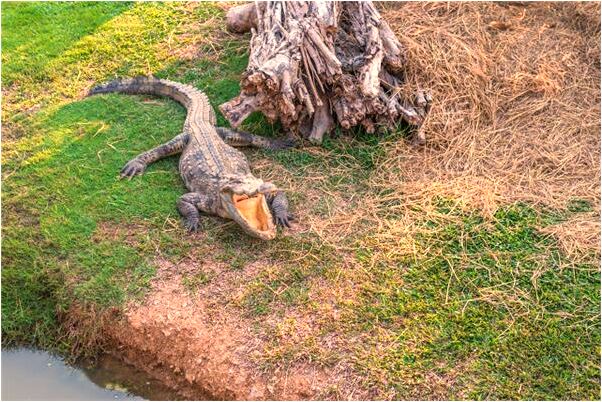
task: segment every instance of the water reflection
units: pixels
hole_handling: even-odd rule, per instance
[[[93,363],[85,361],[77,367],[73,367],[65,363],[60,359],[45,352],[22,348],[2,350],[1,395],[2,400],[140,400],[148,399],[153,400],[168,400],[179,399],[173,392],[158,382],[149,378],[146,374],[109,356],[103,356]]]
[[[98,385],[107,389],[111,389],[129,392],[131,394],[138,395],[149,400],[182,400],[175,392],[158,381],[149,377],[147,374],[136,369],[109,355],[105,355],[93,362],[86,362],[80,366],[91,381]]]

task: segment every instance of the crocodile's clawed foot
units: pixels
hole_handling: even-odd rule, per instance
[[[128,162],[123,168],[120,173],[121,178],[127,178],[131,179],[133,176],[138,175],[143,173],[146,168],[146,164],[142,162],[137,159],[133,159]]]
[[[289,214],[286,214],[282,216],[276,216],[275,218],[275,222],[277,226],[290,228],[291,227],[290,222],[295,221],[295,217]]]
[[[200,223],[198,219],[187,219],[189,220],[185,220],[184,225],[187,230],[188,231],[192,233],[197,232],[199,231],[200,227]]]
[[[293,148],[297,146],[297,142],[292,138],[285,138],[287,139],[282,139],[274,140],[271,144],[269,148],[269,149],[274,151],[287,149],[289,148]]]

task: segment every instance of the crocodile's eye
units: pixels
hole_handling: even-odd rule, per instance
[[[251,227],[256,230],[263,231],[269,230],[271,218],[269,211],[266,207],[266,202],[264,202],[264,194],[259,193],[250,197],[246,195],[239,195],[233,194],[232,199],[235,207],[239,213]]]

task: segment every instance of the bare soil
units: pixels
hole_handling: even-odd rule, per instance
[[[107,335],[112,340],[113,350],[131,364],[142,369],[171,387],[178,390],[183,397],[191,399],[209,398],[214,399],[249,400],[278,399],[283,400],[345,398],[366,396],[349,387],[347,370],[339,368],[326,368],[307,363],[295,364],[285,368],[265,369],[259,359],[265,346],[262,338],[254,329],[251,321],[240,315],[240,311],[230,305],[240,292],[245,282],[252,278],[262,270],[262,262],[250,264],[242,271],[229,270],[227,264],[214,262],[200,256],[192,256],[175,264],[163,259],[157,260],[158,271],[148,296],[143,303],[133,303],[128,306],[120,323],[107,329]],[[183,285],[183,274],[200,270],[212,272],[213,280],[194,294]]]

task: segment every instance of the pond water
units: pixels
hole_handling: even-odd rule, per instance
[[[150,378],[144,373],[128,365],[109,355],[102,356],[94,362],[81,362],[74,366],[67,364],[63,359],[45,352],[24,348],[16,349],[3,349],[1,353],[1,400],[169,400],[180,399],[175,393],[157,381]]]

